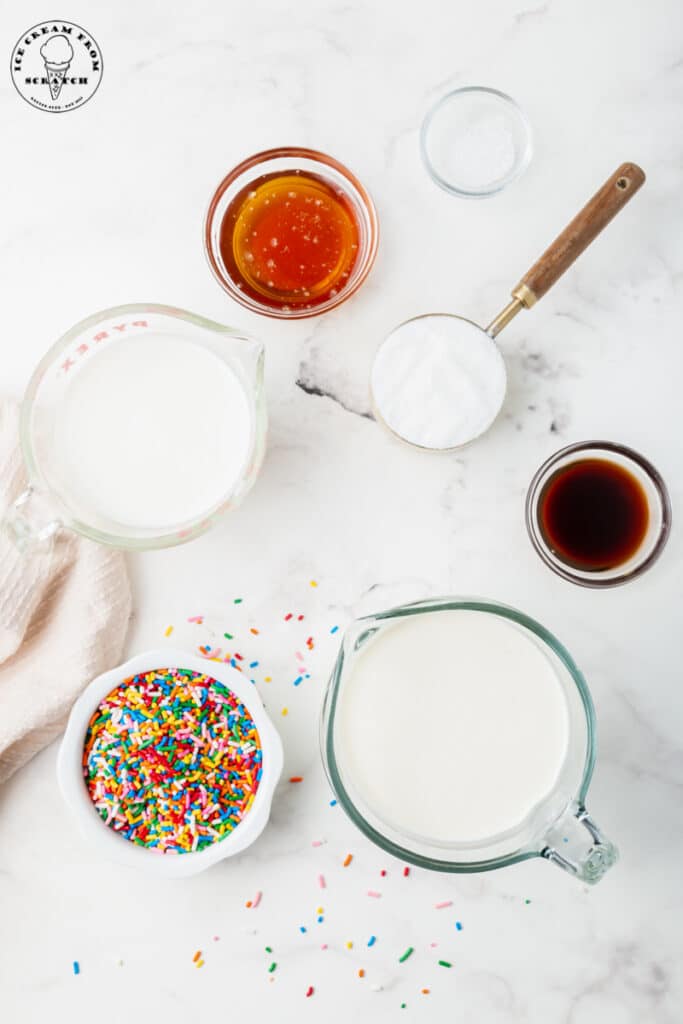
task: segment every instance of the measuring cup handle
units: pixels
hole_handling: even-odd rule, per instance
[[[547,292],[614,217],[628,202],[645,181],[645,174],[639,166],[630,162],[625,162],[615,171],[524,276],[512,292],[513,297],[528,309]]]
[[[579,880],[589,884],[596,884],[618,860],[618,851],[615,845],[607,839],[582,805],[573,804],[554,826],[548,838],[548,844],[540,851],[543,857],[570,873]],[[587,835],[579,829],[578,824],[585,828]],[[562,854],[556,847],[562,846]]]
[[[47,592],[53,556],[53,537],[61,524],[54,516],[49,498],[29,486],[6,511],[0,528],[0,579],[2,583],[0,591],[0,663],[8,659],[20,646],[36,610]]]

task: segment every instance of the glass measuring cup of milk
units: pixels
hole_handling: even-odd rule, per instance
[[[596,883],[617,859],[617,851],[586,812],[585,801],[595,762],[595,715],[586,682],[568,652],[542,625],[515,609],[483,600],[446,598],[410,604],[355,621],[346,631],[325,697],[321,722],[322,757],[331,784],[344,811],[367,837],[394,856],[425,868],[448,872],[488,871],[537,856],[552,861],[586,883]]]
[[[133,303],[91,315],[67,332],[44,356],[30,380],[21,409],[20,436],[29,484],[5,517],[5,525],[21,548],[46,539],[63,527],[105,544],[137,550],[181,544],[210,528],[219,515],[236,505],[252,486],[261,463],[265,445],[266,415],[263,388],[263,346],[240,332],[171,306]]]

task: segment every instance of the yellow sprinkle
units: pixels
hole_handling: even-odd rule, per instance
[[[203,959],[199,959],[201,960],[197,961],[196,966],[197,968],[201,968],[204,964],[204,960]]]
[[[272,681],[272,677],[268,676],[264,677],[264,682],[268,683]]]
[[[284,707],[281,712],[282,716],[286,716],[288,713],[288,708]]]
[[[174,628],[171,624],[170,626],[168,626],[165,632],[165,637],[169,637],[172,633]]]
[[[323,909],[322,907],[318,907],[316,913],[319,915],[323,914]]]
[[[318,586],[318,582],[315,580],[311,580],[310,582],[310,586],[315,588],[316,587]]]
[[[353,948],[353,943],[352,941],[348,941],[346,944],[346,948],[350,950],[351,949]]]

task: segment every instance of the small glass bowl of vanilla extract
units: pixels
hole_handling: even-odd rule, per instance
[[[544,562],[561,577],[579,585],[598,588],[623,584],[642,574],[661,554],[669,535],[672,515],[669,495],[661,475],[647,459],[628,447],[605,441],[590,441],[569,446],[552,455],[539,469],[531,482],[526,498],[526,524],[532,544]]]
[[[295,147],[285,147],[261,152],[241,162],[220,183],[211,200],[204,225],[204,242],[208,261],[216,279],[230,296],[252,311],[280,319],[298,319],[318,315],[337,307],[358,290],[373,266],[378,244],[378,219],[372,199],[358,179],[340,162],[318,151]]]

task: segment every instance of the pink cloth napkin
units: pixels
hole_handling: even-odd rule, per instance
[[[21,554],[7,529],[0,526],[0,784],[63,731],[71,705],[90,680],[120,661],[131,609],[131,595],[123,554],[62,530],[44,545]],[[6,400],[0,402],[0,517],[26,487],[26,477],[19,449],[17,402]]]

